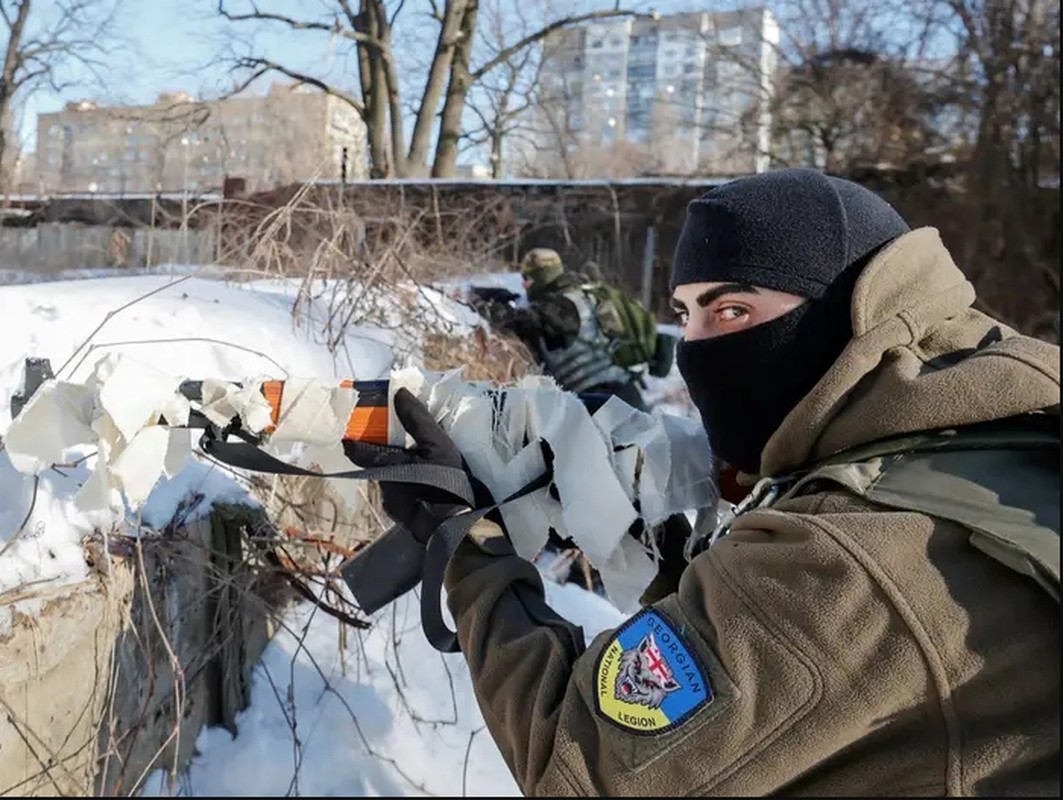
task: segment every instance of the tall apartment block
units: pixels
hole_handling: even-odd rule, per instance
[[[366,172],[366,140],[364,123],[356,112],[341,100],[312,89],[288,84],[274,84],[265,96],[241,96],[215,101],[197,101],[185,94],[162,94],[154,104],[134,107],[102,107],[92,102],[69,103],[61,112],[39,115],[36,158],[38,187],[45,192],[137,193],[179,191],[219,191],[226,176],[244,178],[250,191],[311,179],[365,178]]]
[[[771,128],[770,99],[778,62],[779,26],[768,8],[725,12],[682,13],[651,18],[607,20],[558,32],[544,48],[544,113],[554,133],[563,129],[566,147],[600,147],[623,141],[640,145],[657,154],[663,170],[684,173],[742,174],[767,170]]]

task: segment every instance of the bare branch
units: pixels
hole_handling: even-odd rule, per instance
[[[610,10],[590,12],[586,14],[569,16],[554,21],[534,32],[525,36],[513,44],[506,47],[478,68],[470,73],[472,80],[477,81],[486,74],[507,61],[522,50],[546,38],[551,34],[563,28],[573,26],[600,19],[641,16],[638,12],[616,9]]]
[[[243,91],[256,79],[269,72],[275,72],[283,75],[295,81],[312,86],[327,94],[337,97],[350,105],[360,113],[364,113],[364,106],[356,97],[310,75],[290,68],[268,59],[259,57],[241,57],[235,62],[238,68],[255,70],[251,76],[239,85],[239,91]]]

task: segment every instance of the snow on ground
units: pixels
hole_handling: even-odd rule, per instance
[[[446,796],[519,796],[519,790],[484,725],[473,694],[468,672],[461,654],[443,655],[433,650],[421,632],[415,591],[378,613],[375,626],[366,632],[349,631],[347,648],[340,650],[336,621],[305,605],[287,617],[291,632],[280,632],[271,642],[253,676],[250,707],[237,717],[238,735],[234,740],[223,727],[204,730],[195,744],[198,752],[186,774],[170,787],[163,771],[153,773],[143,795],[224,796],[260,796],[296,793],[307,796],[392,796],[434,794]],[[548,603],[564,617],[583,626],[586,639],[619,624],[624,617],[605,600],[574,586],[546,582]],[[292,726],[298,731],[299,747],[293,746]]]
[[[255,672],[251,707],[238,718],[240,735],[233,740],[223,728],[202,731],[192,768],[171,788],[160,770],[151,776],[145,794],[232,795],[308,795],[517,794],[517,788],[481,721],[462,656],[436,654],[421,633],[414,592],[381,611],[370,632],[347,631],[347,647],[338,647],[338,623],[305,603],[292,609]],[[0,287],[0,314],[7,325],[0,346],[0,435],[10,423],[10,397],[19,387],[26,356],[49,357],[60,378],[83,381],[101,356],[116,351],[144,360],[173,375],[241,380],[255,375],[373,379],[385,376],[396,361],[416,358],[402,325],[403,307],[388,307],[381,325],[360,325],[343,336],[334,356],[322,343],[321,330],[329,308],[325,290],[304,311],[302,325],[295,322],[290,311],[298,287],[279,281],[232,285],[191,276],[172,286],[172,276],[150,275]],[[80,540],[96,528],[123,524],[123,520],[76,512],[71,499],[92,467],[91,453],[70,452],[68,465],[46,470],[36,479],[17,472],[0,449],[0,594],[45,584],[52,589],[87,578]],[[190,491],[202,494],[201,511],[214,499],[247,497],[243,485],[212,465],[191,456],[180,474],[156,485],[143,512],[144,523],[163,528]],[[587,638],[622,621],[623,615],[605,599],[573,586],[546,582],[548,600],[559,613],[584,627]],[[467,309],[446,301],[440,292],[418,291],[412,302],[459,330],[477,319]],[[154,290],[159,291],[114,315],[94,337],[95,350],[60,369],[109,313]],[[11,618],[0,615],[0,637]],[[20,610],[33,614],[33,603],[21,602]]]
[[[236,380],[260,373],[336,374],[332,357],[303,333],[294,330],[286,308],[292,301],[280,291],[254,291],[192,277],[165,289],[174,280],[163,275],[0,287],[0,313],[7,326],[0,345],[0,433],[10,424],[10,396],[20,388],[25,357],[49,357],[57,371],[105,318],[107,313],[153,290],[164,289],[115,315],[93,339],[101,345],[80,362],[77,358],[58,377],[83,381],[99,358],[110,352],[121,352],[153,364],[168,373],[190,377],[218,377]],[[45,471],[38,480],[14,471],[6,453],[0,452],[0,546],[8,550],[0,558],[0,591],[43,580],[51,588],[87,577],[79,540],[95,528],[113,526],[120,521],[102,514],[82,515],[73,508],[73,495],[88,476],[89,461]],[[350,342],[370,378],[384,374],[392,361],[387,342]],[[149,500],[146,516],[156,521],[165,515],[165,507],[175,505],[172,486],[158,487],[160,509]],[[202,469],[186,471],[173,480],[183,487],[205,483]],[[233,492],[231,479],[209,481],[212,491]],[[0,631],[11,609],[1,607]],[[92,453],[71,453],[71,464]]]
[[[322,343],[329,302],[335,298],[322,286],[308,288],[320,298],[303,305],[298,323],[290,312],[300,285],[279,280],[229,284],[193,276],[153,275],[0,286],[0,317],[5,321],[5,335],[0,342],[0,437],[11,422],[10,396],[20,389],[26,356],[48,357],[60,378],[83,382],[101,357],[114,352],[149,363],[168,374],[195,379],[210,377],[236,381],[255,376],[377,379],[387,376],[394,363],[416,357],[407,325],[401,326],[401,309],[384,307],[380,324],[362,324],[348,330],[333,355]],[[90,473],[92,452],[71,451],[68,461],[76,466],[46,470],[38,480],[14,470],[6,453],[0,450],[0,579],[0,594],[26,585],[52,589],[87,578],[80,541],[96,528],[106,529],[122,522],[116,516],[76,513],[72,497]],[[210,499],[243,496],[240,485],[213,466],[192,458],[183,472],[156,487],[143,512],[145,521],[154,526],[167,523],[181,497],[191,490],[206,495],[199,509],[209,509]],[[415,296],[417,306],[430,306],[440,321],[461,327],[470,323],[471,311],[443,300],[437,293],[426,291]],[[92,338],[92,348],[81,346],[111,312],[134,300],[138,301],[111,317]],[[0,633],[10,623],[11,605],[0,605]],[[32,603],[18,608],[32,613]]]

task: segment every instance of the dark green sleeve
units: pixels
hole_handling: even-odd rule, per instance
[[[543,298],[526,307],[513,309],[508,307],[500,310],[492,322],[515,334],[527,342],[534,343],[542,339],[550,350],[570,345],[579,332],[579,318],[577,309],[573,303],[563,296]]]

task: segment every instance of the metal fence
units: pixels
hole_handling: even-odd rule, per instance
[[[217,255],[217,242],[214,230],[138,228],[70,223],[44,223],[34,227],[18,228],[8,227],[0,228],[0,269],[44,273],[50,273],[74,269],[127,268],[149,268],[164,264],[206,265],[214,262]]]

